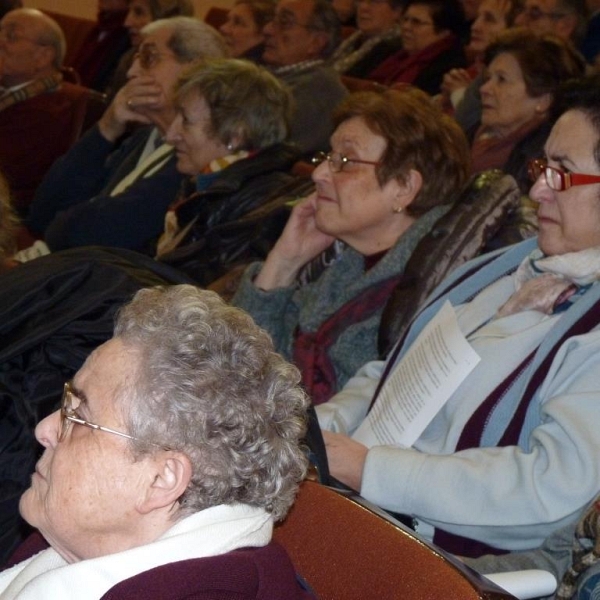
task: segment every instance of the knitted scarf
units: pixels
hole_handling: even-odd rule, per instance
[[[55,91],[60,85],[63,79],[62,74],[58,73],[50,76],[34,80],[15,90],[6,92],[0,99],[0,112],[13,105],[33,97],[49,92]]]
[[[400,28],[395,26],[381,34],[368,37],[360,30],[355,32],[342,42],[334,54],[331,60],[334,70],[340,73],[345,73],[371,52],[371,50],[383,41],[395,39],[400,37]]]
[[[555,600],[570,600],[576,591],[578,580],[585,571],[600,560],[600,500],[597,499],[577,525],[574,536],[571,565],[565,573],[556,593]]]
[[[184,193],[180,194],[165,216],[165,227],[157,245],[157,258],[177,248],[194,224],[195,221],[185,224],[180,224],[177,217],[177,211],[180,206],[189,200],[191,196],[187,195],[185,192],[188,188],[184,185]],[[251,154],[249,151],[241,150],[213,160],[205,167],[202,173],[195,178],[196,192],[201,191],[207,188],[217,176],[219,172],[238,161],[248,158]]]

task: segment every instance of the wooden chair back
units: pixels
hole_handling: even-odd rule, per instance
[[[296,502],[284,522],[275,528],[274,539],[286,548],[298,572],[313,589],[320,600],[484,600],[506,600],[514,598],[467,567],[455,558],[422,541],[410,530],[358,497],[349,497],[313,481],[304,481]]]

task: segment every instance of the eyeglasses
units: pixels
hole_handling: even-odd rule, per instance
[[[36,45],[45,46],[49,45],[49,44],[27,36],[23,35],[19,33],[17,28],[13,26],[0,26],[0,34],[7,42],[11,44],[16,43],[22,40],[28,41]]]
[[[559,191],[563,191],[575,186],[586,185],[596,183],[600,183],[600,175],[594,175],[575,173],[569,173],[557,168],[548,166],[546,159],[533,159],[528,162],[528,172],[531,180],[536,182],[543,173],[546,183],[552,190]]]
[[[333,152],[329,153],[319,152],[311,159],[312,165],[318,165],[326,160],[332,172],[337,173],[343,171],[345,167],[355,163],[373,165],[377,166],[381,164],[380,161],[369,161],[351,158],[345,156],[338,152]]]
[[[64,387],[60,412],[60,428],[58,441],[63,442],[66,438],[72,422],[89,428],[109,433],[132,440],[143,441],[133,436],[113,429],[92,423],[83,419],[78,415],[77,411],[82,401],[74,392],[70,382],[65,382]],[[166,450],[170,448],[151,442],[144,442],[151,445],[160,447]]]
[[[429,21],[424,21],[415,17],[411,16],[404,16],[402,19],[402,24],[411,26],[412,27],[422,27],[430,25],[433,26],[433,22]]]
[[[316,29],[312,26],[307,24],[302,24],[298,22],[293,14],[284,13],[282,14],[275,14],[270,23],[275,27],[280,30],[290,30],[297,26],[309,30]]]
[[[144,69],[150,69],[156,66],[160,61],[163,57],[170,56],[175,56],[166,53],[162,53],[150,47],[146,47],[142,46],[134,55],[134,61],[139,59],[140,66]]]
[[[537,21],[543,18],[548,18],[553,20],[557,20],[567,15],[565,13],[551,12],[543,12],[540,8],[536,7],[529,7],[531,8],[526,8],[520,13],[532,21]]]

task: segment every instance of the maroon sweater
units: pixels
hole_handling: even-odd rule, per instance
[[[264,547],[242,548],[217,556],[174,562],[148,570],[121,582],[106,592],[100,600],[138,600],[142,598],[150,600],[314,600],[314,596],[301,588],[291,562],[284,548],[274,541]],[[44,539],[39,533],[34,533],[19,547],[9,562],[10,567],[48,547]]]

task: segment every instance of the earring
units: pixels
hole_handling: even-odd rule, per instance
[[[230,142],[229,142],[226,147],[229,152],[232,152],[234,148],[233,149],[233,144]]]
[[[401,206],[399,207],[397,207],[393,208],[393,213],[398,214],[403,212],[403,207]]]

